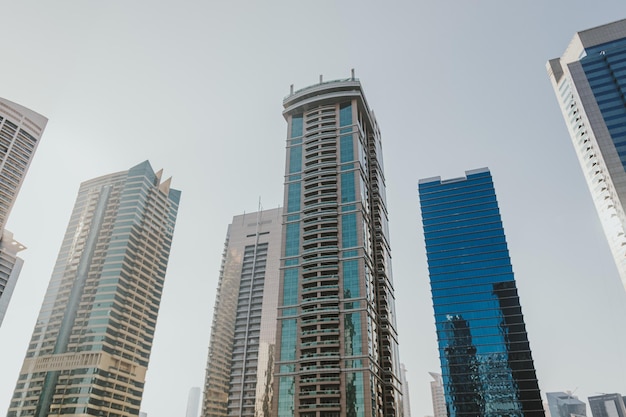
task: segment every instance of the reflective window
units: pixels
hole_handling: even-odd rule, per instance
[[[357,240],[356,217],[356,213],[351,213],[342,215],[342,248],[348,248],[357,246]]]
[[[349,171],[351,172],[346,172],[341,174],[341,202],[344,203],[352,202],[356,200],[354,178],[354,171]]]
[[[286,234],[285,255],[286,257],[298,255],[299,251],[300,223],[288,223],[286,226]]]
[[[293,116],[291,120],[291,138],[299,137],[302,136],[303,130],[303,119],[302,115],[296,115],[298,116]]]
[[[300,182],[296,183],[291,183],[287,184],[288,191],[287,212],[289,213],[296,212],[300,210],[301,195],[301,183]]]
[[[287,377],[280,377],[279,381],[278,404],[278,417],[294,417],[294,403],[295,383],[295,379],[292,375]]]
[[[283,306],[295,305],[298,301],[298,269],[286,269],[284,272],[283,299]]]
[[[460,179],[442,182],[438,180],[419,185],[424,230],[444,388],[449,417],[471,416],[492,417],[523,417],[541,411],[542,405],[505,238],[490,174],[486,172],[479,172]]]
[[[300,172],[302,169],[302,145],[292,146],[289,151],[289,173],[291,174],[296,172]]]

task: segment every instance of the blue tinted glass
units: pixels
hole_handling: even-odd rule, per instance
[[[542,408],[539,392],[503,229],[491,178],[487,171],[468,175],[467,179],[460,179],[442,182],[438,180],[419,185],[420,199],[439,349],[444,387],[449,417],[471,416],[492,417],[525,417]]]
[[[341,173],[341,202],[344,203],[352,202],[356,200],[355,187],[354,175],[354,171],[349,172]]]
[[[352,134],[340,137],[340,162],[343,163],[350,162],[354,160],[353,139]]]
[[[626,123],[626,108],[623,103],[623,92],[626,87],[626,43],[626,39],[621,39],[586,49],[588,55],[581,60],[581,64],[589,82],[591,89],[598,104],[601,113],[615,145],[619,146],[626,143],[626,138],[621,134]],[[626,152],[618,152],[622,165],[626,170]]]
[[[344,298],[355,298],[359,297],[359,275],[358,260],[351,260],[342,262],[343,272],[343,284]]]
[[[356,213],[351,213],[342,215],[342,248],[348,248],[357,246],[357,240],[356,217]]]
[[[301,171],[302,167],[302,145],[294,146],[290,147],[289,168],[289,173],[293,173]]]
[[[288,223],[286,226],[285,257],[294,256],[299,255],[299,246],[300,228],[300,224],[296,222],[297,223]]]
[[[280,349],[281,356],[280,361],[291,361],[295,360],[296,346],[297,336],[296,319],[282,319],[281,336],[281,351]]]
[[[345,356],[357,356],[362,354],[361,337],[361,330],[360,313],[348,313],[344,314],[344,328]]]
[[[345,104],[341,105],[340,110],[340,126],[344,126],[351,125],[352,123],[352,107],[350,103]]]
[[[286,269],[284,273],[283,298],[283,306],[295,305],[298,301],[298,269]]]
[[[354,417],[365,417],[365,398],[363,380],[363,372],[346,373],[346,398],[347,416]],[[374,395],[373,398],[377,398]]]
[[[287,212],[289,213],[296,212],[300,210],[301,185],[300,181],[297,183],[293,183],[287,184],[288,191]]]
[[[291,120],[292,121],[291,132],[291,138],[302,136],[303,128],[303,119],[302,115],[297,115],[299,116],[293,116]]]
[[[294,412],[295,377],[291,376],[283,377],[281,376],[279,380],[278,405],[278,417],[294,417]]]

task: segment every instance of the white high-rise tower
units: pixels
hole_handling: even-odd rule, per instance
[[[563,55],[548,62],[547,69],[575,149],[616,264],[623,283],[626,288],[626,73],[626,19],[576,33]]]
[[[23,245],[13,239],[13,234],[5,229],[6,222],[23,182],[47,122],[46,118],[39,114],[22,106],[0,97],[0,325],[2,322],[23,263],[22,259],[17,256],[18,252],[24,249]]]

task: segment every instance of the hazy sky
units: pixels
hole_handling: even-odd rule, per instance
[[[184,416],[189,387],[202,385],[217,281],[227,223],[238,213],[255,211],[260,195],[265,209],[282,205],[286,125],[280,112],[291,83],[298,89],[317,82],[321,73],[326,80],[347,78],[354,67],[380,125],[383,139],[401,356],[408,370],[413,417],[432,414],[428,371],[440,370],[417,193],[417,180],[430,176],[456,177],[471,169],[487,166],[492,170],[541,389],[545,392],[571,390],[582,398],[602,392],[626,392],[626,299],[545,70],[546,61],[562,54],[575,32],[626,17],[625,1],[539,0],[512,1],[448,0],[378,2],[368,1],[104,1],[66,0],[51,2],[1,0],[1,35],[0,95],[46,115],[50,120],[7,226],[26,247],[25,265],[0,332],[0,415],[6,411],[81,181],[125,169],[147,159],[173,177],[173,186],[183,192],[142,406],[150,417]]]

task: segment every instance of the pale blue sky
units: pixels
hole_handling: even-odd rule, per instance
[[[101,2],[69,0],[50,2],[3,0],[2,5],[0,95],[43,114],[51,119],[7,226],[29,249],[23,253],[25,266],[0,333],[3,360],[0,364],[0,414],[7,408],[80,182],[99,175],[124,170],[148,158],[155,169],[163,168],[183,194],[142,408],[151,417],[167,417],[184,414],[189,387],[202,385],[219,265],[227,225],[233,215],[256,210],[259,195],[266,209],[282,204],[285,126],[281,104],[292,83],[298,89],[317,82],[321,73],[327,80],[348,77],[354,67],[380,125],[383,137],[401,356],[408,369],[413,417],[431,414],[428,371],[439,371],[434,325],[417,194],[417,180],[430,176],[455,177],[470,169],[487,166],[492,170],[542,392],[573,390],[583,399],[598,392],[626,392],[626,294],[619,280],[545,70],[545,61],[561,55],[575,32],[626,17],[626,5],[623,1],[401,1],[384,3],[369,1],[113,1]]]

